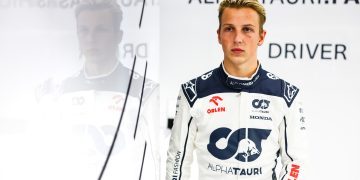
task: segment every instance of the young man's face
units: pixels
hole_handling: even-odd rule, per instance
[[[81,51],[85,57],[86,61],[99,62],[107,61],[111,58],[115,57],[118,49],[118,45],[121,39],[121,32],[115,30],[113,21],[113,17],[111,13],[107,10],[85,10],[79,14],[77,18],[77,29],[79,42]]]
[[[250,8],[225,8],[222,15],[221,22],[221,26],[218,31],[218,41],[222,46],[224,54],[224,61],[227,61],[227,63],[237,66],[257,62],[257,47],[262,45],[266,32],[264,31],[260,34],[259,20],[259,16],[256,11]]]

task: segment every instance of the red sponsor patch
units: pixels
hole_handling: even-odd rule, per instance
[[[300,166],[295,164],[292,164],[291,168],[290,175],[293,179],[288,178],[288,180],[297,180],[299,174]]]
[[[226,111],[225,107],[216,107],[214,108],[209,108],[207,111],[208,114],[219,112],[224,112]],[[219,102],[217,101],[222,101],[223,99],[219,96],[214,96],[208,101],[211,103],[215,104],[217,106],[219,105]]]

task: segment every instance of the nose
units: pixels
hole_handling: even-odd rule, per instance
[[[78,35],[81,41],[84,42],[88,43],[90,42],[94,42],[96,38],[96,34],[93,30],[89,29],[85,29],[87,30],[82,30],[78,31]]]
[[[245,41],[243,41],[243,36],[242,32],[238,31],[236,31],[234,37],[234,43],[237,44],[241,44]]]
[[[93,30],[89,30],[89,31],[86,36],[85,38],[87,42],[94,42],[96,38],[96,32]]]

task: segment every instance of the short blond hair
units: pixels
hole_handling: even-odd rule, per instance
[[[263,25],[264,25],[266,20],[266,16],[265,9],[262,4],[260,4],[258,0],[223,0],[220,4],[219,8],[219,12],[218,16],[219,20],[219,30],[221,26],[221,19],[223,12],[225,8],[238,8],[236,9],[245,8],[250,8],[256,11],[259,16],[260,33],[264,32],[263,31]]]

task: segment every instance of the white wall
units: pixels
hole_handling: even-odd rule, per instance
[[[89,129],[83,130],[84,134],[73,133],[81,128],[73,120],[86,119],[98,114],[97,107],[107,107],[113,105],[110,101],[104,102],[102,98],[108,95],[124,97],[124,93],[114,92],[101,92],[91,89],[78,95],[87,100],[94,100],[92,105],[88,106],[83,105],[78,111],[74,108],[72,113],[60,115],[59,111],[63,110],[58,100],[62,98],[52,89],[46,88],[46,80],[52,79],[51,88],[57,89],[64,79],[74,76],[82,69],[84,58],[80,58],[80,53],[76,25],[74,8],[80,0],[0,0],[0,163],[0,179],[9,180],[34,179],[97,179],[106,157],[98,147],[99,143],[109,149],[117,122],[108,124],[108,119],[120,119],[120,113],[116,112],[116,118],[110,118],[116,109],[111,113],[104,113],[94,131],[98,133],[96,138],[89,133]],[[119,61],[131,68],[135,54],[137,58],[137,72],[143,75],[146,60],[148,63],[147,78],[158,82],[159,52],[159,9],[157,0],[146,1],[141,28],[139,27],[139,23],[142,10],[143,1],[128,0],[117,0],[123,12],[123,20],[120,26],[124,33],[119,48]],[[119,175],[106,178],[111,179],[138,177],[140,168],[133,165],[143,161],[141,156],[137,156],[135,160],[125,154],[140,151],[142,156],[144,145],[140,148],[132,146],[134,140],[123,141],[128,137],[133,138],[133,134],[120,132],[119,137],[118,150],[125,152],[124,158],[114,163],[122,166],[114,166],[118,172],[126,172]],[[148,179],[155,179],[154,172],[154,160],[150,152],[151,144],[147,141],[147,154],[143,171],[143,175]],[[129,98],[126,114],[136,115],[134,108],[139,100]],[[45,88],[52,93],[44,93],[38,90]],[[152,124],[156,127],[153,132],[158,130],[158,120]],[[90,120],[82,125],[93,125]],[[93,171],[89,171],[94,165],[98,167]],[[71,109],[71,102],[64,107]],[[63,117],[68,117],[75,116],[70,120]],[[124,82],[112,82],[116,85]],[[143,131],[138,130],[138,134]],[[107,166],[112,168],[111,164]]]

